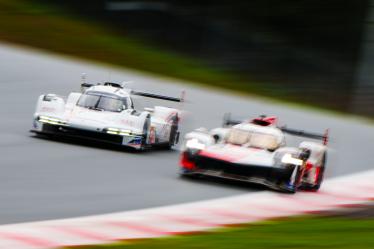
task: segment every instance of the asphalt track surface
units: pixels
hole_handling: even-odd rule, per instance
[[[318,132],[327,128],[331,129],[331,150],[329,151],[327,177],[332,177],[373,168],[374,126],[361,120],[336,116],[282,105],[269,101],[237,96],[218,91],[196,87],[180,82],[153,77],[131,71],[121,70],[17,48],[0,45],[0,199],[0,224],[72,217],[138,209],[228,196],[264,190],[252,185],[213,180],[205,181],[189,181],[178,178],[178,151],[157,151],[141,153],[135,153],[110,146],[74,141],[57,141],[35,138],[29,131],[37,97],[44,93],[54,93],[66,95],[71,91],[79,91],[81,72],[87,73],[89,81],[133,81],[131,88],[179,97],[181,90],[186,90],[188,102],[182,107],[189,113],[183,120],[183,132],[200,127],[214,128],[221,125],[223,112],[232,112],[239,117],[248,117],[263,114],[278,115],[282,123],[292,127]],[[136,102],[151,105],[150,101],[142,102],[138,98]],[[289,137],[289,144],[299,142]]]

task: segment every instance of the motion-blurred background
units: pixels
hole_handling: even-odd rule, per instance
[[[367,0],[283,0],[239,0],[197,1],[175,0],[145,1],[95,0],[28,0],[0,0],[0,40],[8,41],[118,65],[217,86],[239,91],[243,91],[345,112],[374,116],[374,73],[371,69],[374,65],[374,28],[372,24],[374,11],[374,2]]]

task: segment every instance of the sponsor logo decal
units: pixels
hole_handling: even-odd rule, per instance
[[[42,106],[41,111],[46,112],[54,112],[55,110],[55,108],[47,107],[43,107]]]

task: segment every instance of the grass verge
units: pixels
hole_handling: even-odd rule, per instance
[[[194,235],[178,236],[155,239],[149,239],[132,242],[126,242],[109,245],[84,247],[82,248],[99,249],[143,249],[147,248],[160,249],[168,248],[179,249],[191,248],[200,249],[212,248],[217,249],[246,249],[250,248],[255,249],[289,249],[294,248],[313,249],[317,248],[322,249],[370,249],[374,248],[374,219],[361,219],[322,217],[299,217],[273,222],[266,222],[247,225],[241,227],[221,229],[213,232]]]

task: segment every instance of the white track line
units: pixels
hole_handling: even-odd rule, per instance
[[[5,225],[0,225],[0,249],[5,248],[33,249],[109,243],[119,240],[160,237],[164,236],[201,231],[228,225],[252,222],[268,219],[317,212],[344,207],[349,207],[365,203],[374,200],[374,170],[326,180],[319,192],[300,192],[293,195],[283,194],[266,191],[205,201],[155,208],[76,218]]]

